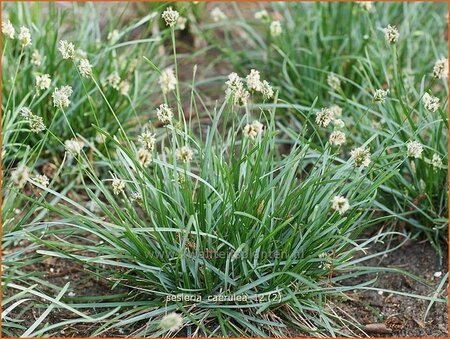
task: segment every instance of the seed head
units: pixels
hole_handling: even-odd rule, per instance
[[[227,19],[227,17],[223,11],[218,7],[214,7],[211,12],[211,16],[214,22],[218,22],[223,21]]]
[[[90,77],[92,74],[92,66],[89,61],[89,60],[84,58],[79,60],[79,64],[78,66],[80,74],[84,77]]]
[[[389,89],[385,90],[381,89],[378,89],[374,92],[373,101],[376,102],[384,103],[389,92]]]
[[[270,25],[270,33],[272,37],[277,37],[282,34],[282,27],[280,21],[276,20],[274,21],[272,21]]]
[[[49,184],[49,180],[47,176],[45,175],[37,175],[34,179],[34,181],[45,188],[47,188]]]
[[[448,77],[449,70],[448,65],[448,59],[446,58],[442,58],[437,60],[433,68],[433,75],[434,77],[439,79]]]
[[[31,34],[30,33],[29,29],[23,26],[21,28],[20,26],[20,31],[18,37],[19,40],[23,48],[24,47],[25,47],[32,44]]]
[[[174,72],[172,68],[166,68],[162,73],[160,76],[159,81],[160,86],[163,93],[165,94],[176,89],[177,81],[176,76],[175,78]]]
[[[423,96],[422,100],[425,108],[426,109],[431,112],[436,112],[440,106],[440,99],[431,95],[427,93],[426,92]]]
[[[344,144],[346,141],[346,137],[344,133],[340,131],[333,131],[330,136],[329,139],[330,144],[333,145],[339,146]]]
[[[62,86],[61,89],[57,88],[56,87],[52,95],[54,106],[60,109],[66,108],[70,105],[70,101],[69,98],[73,92],[72,87],[70,86]]]
[[[75,47],[73,43],[66,40],[60,40],[59,43],[59,47],[58,49],[62,55],[63,59],[71,59],[74,57],[75,53]]]
[[[8,21],[2,21],[2,33],[9,37],[10,39],[14,39],[15,35],[15,30],[10,20],[6,20]]]
[[[42,57],[39,52],[38,50],[34,50],[31,57],[31,62],[33,65],[38,67],[41,66],[42,62]]]
[[[443,164],[442,158],[437,154],[434,154],[431,162],[433,166],[435,169],[442,168]]]
[[[179,16],[179,12],[176,12],[178,11],[172,9],[172,7],[168,7],[162,14],[162,17],[166,23],[167,26],[173,27],[177,23]]]
[[[351,158],[353,162],[353,167],[368,167],[371,161],[370,157],[371,157],[370,151],[368,148],[364,147],[361,146],[350,151]]]
[[[336,90],[340,89],[341,85],[341,81],[340,80],[334,73],[330,73],[327,77],[327,83],[330,87],[331,88],[336,91]]]
[[[243,135],[248,138],[255,140],[257,137],[262,135],[264,129],[264,125],[258,121],[254,120],[252,124],[248,124],[244,127],[243,131]]]
[[[348,199],[342,196],[335,196],[332,200],[332,209],[333,209],[339,213],[340,216],[350,209],[350,207]]]
[[[396,26],[394,26],[388,25],[384,30],[384,35],[385,39],[387,42],[392,44],[397,42],[399,37],[399,32]]]
[[[193,153],[192,149],[188,146],[184,146],[176,150],[176,157],[177,159],[183,161],[185,164],[193,159]]]
[[[322,108],[321,111],[320,111],[316,113],[316,118],[315,120],[317,124],[321,127],[327,127],[329,124],[334,118],[333,112],[328,108]]]
[[[180,329],[183,325],[183,317],[177,313],[173,312],[164,316],[161,320],[159,327],[163,330],[167,331],[174,332]]]
[[[156,139],[154,134],[153,134],[149,131],[145,131],[138,137],[138,141],[142,144],[143,148],[151,152],[153,151],[156,143]]]
[[[422,154],[423,150],[423,145],[416,141],[410,141],[406,144],[407,148],[407,153],[408,157],[416,158],[420,158]]]
[[[164,124],[168,124],[171,123],[174,115],[171,108],[166,104],[161,104],[157,109],[156,111],[157,117],[160,122]]]
[[[35,79],[36,81],[36,88],[39,90],[45,90],[49,88],[51,84],[51,79],[49,74],[43,74],[41,75],[36,75]]]
[[[258,20],[264,21],[269,19],[270,17],[267,11],[265,10],[262,10],[255,12],[254,17],[257,21]]]
[[[117,176],[113,174],[113,177],[111,185],[113,190],[113,192],[115,195],[119,195],[120,193],[124,192],[125,186],[125,182],[117,177]]]
[[[66,140],[64,144],[66,149],[69,154],[73,156],[79,156],[84,146],[84,142],[80,141],[76,139],[72,139],[70,140]]]

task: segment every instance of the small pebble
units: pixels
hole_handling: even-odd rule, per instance
[[[438,278],[442,276],[442,272],[440,271],[434,273],[434,277]]]

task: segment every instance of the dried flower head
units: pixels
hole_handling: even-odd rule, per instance
[[[262,84],[260,79],[260,75],[259,71],[255,70],[256,69],[251,69],[250,73],[247,75],[246,80],[247,86],[250,91],[257,91],[257,92],[261,91]]]
[[[180,329],[183,325],[183,317],[179,314],[178,314],[174,312],[166,315],[162,318],[159,326],[162,330],[174,332]]]
[[[371,13],[375,11],[374,5],[372,1],[357,1],[356,3],[363,9],[368,12]]]
[[[327,77],[327,83],[333,90],[337,90],[340,89],[341,85],[341,82],[339,78],[333,73],[329,73]]]
[[[59,47],[58,49],[62,55],[63,59],[70,59],[74,57],[75,53],[75,47],[73,43],[66,40],[60,40],[59,43]]]
[[[84,59],[80,59],[79,62],[78,66],[80,74],[85,77],[90,77],[92,74],[92,66],[89,61],[89,60],[82,58]]]
[[[255,11],[254,18],[257,20],[265,21],[269,19],[270,18],[269,13],[265,10],[261,10],[256,12]]]
[[[214,22],[218,22],[223,21],[227,19],[227,17],[223,11],[218,7],[214,7],[211,12],[211,16]]]
[[[343,120],[339,119],[335,119],[334,121],[333,119],[333,124],[336,128],[340,129],[338,128],[344,128],[345,126],[345,124]]]
[[[157,117],[160,122],[164,124],[168,124],[171,123],[174,115],[172,109],[166,104],[162,104],[158,107],[156,111]]]
[[[119,87],[121,80],[120,76],[116,73],[118,72],[114,72],[110,74],[105,80],[106,85],[107,85],[111,87],[116,90],[119,90]]]
[[[20,26],[20,31],[18,37],[19,40],[23,48],[24,47],[25,47],[32,44],[32,41],[30,31],[29,29],[23,26],[21,28]]]
[[[193,159],[193,153],[192,149],[188,146],[182,146],[182,147],[176,150],[176,157],[177,159],[183,161],[185,164]]]
[[[442,58],[437,60],[433,68],[433,75],[434,77],[439,79],[448,77],[449,70],[448,65],[448,59],[446,58]]]
[[[384,35],[385,39],[387,42],[392,44],[397,42],[400,34],[396,26],[393,26],[389,25],[385,28],[384,29]]]
[[[263,80],[262,83],[261,88],[261,92],[263,96],[264,99],[266,100],[270,99],[274,96],[274,92],[271,85],[265,80]]]
[[[47,176],[45,175],[37,175],[34,179],[35,182],[40,185],[44,187],[45,188],[47,188],[49,184],[49,180]]]
[[[333,209],[339,213],[340,216],[350,209],[350,207],[348,199],[342,196],[335,196],[332,200],[332,209]]]
[[[51,84],[51,79],[49,74],[43,74],[41,75],[36,75],[35,78],[36,84],[36,88],[39,90],[45,90],[49,88]]]
[[[29,108],[25,107],[24,107],[20,109],[21,115],[30,126],[30,128],[31,132],[38,133],[46,129],[46,127],[43,121],[43,118],[39,116],[33,114]]]
[[[248,124],[244,127],[243,131],[243,135],[246,137],[251,139],[254,140],[258,137],[262,135],[264,129],[264,125],[258,121],[254,120],[252,124]]]
[[[15,30],[10,20],[6,20],[8,21],[2,21],[2,33],[7,36],[11,39],[14,39],[15,35]]]
[[[178,20],[179,16],[179,12],[176,12],[178,11],[172,9],[172,7],[168,7],[162,14],[162,18],[163,18],[166,24],[166,25],[171,27],[175,26]]]
[[[406,144],[407,148],[407,155],[408,157],[419,158],[421,157],[423,150],[423,145],[416,141],[410,141]]]
[[[165,94],[176,89],[177,81],[176,76],[175,78],[174,72],[172,68],[166,68],[161,74],[159,79],[159,83],[162,91]]]
[[[333,112],[333,116],[337,117],[341,117],[342,115],[342,108],[340,106],[336,105],[333,105],[328,108]]]
[[[316,114],[316,118],[315,120],[317,124],[321,127],[327,127],[334,118],[333,112],[328,108],[322,108],[321,111],[317,112]]]
[[[130,83],[126,80],[124,80],[119,83],[119,93],[124,96],[128,94],[130,87]]]
[[[333,131],[330,136],[329,139],[330,144],[333,145],[339,146],[344,144],[346,141],[346,137],[344,133],[340,131]]]
[[[435,112],[439,109],[440,105],[440,99],[431,95],[427,93],[425,93],[422,99],[425,109],[431,112]]]
[[[131,194],[130,197],[131,202],[136,203],[141,206],[143,205],[143,195],[139,192],[136,191]]]
[[[435,169],[442,168],[443,164],[443,161],[441,157],[437,154],[433,154],[432,160],[431,161],[432,165]]]
[[[66,108],[70,105],[70,101],[69,98],[73,92],[72,87],[70,86],[62,86],[61,89],[57,88],[56,87],[52,95],[54,106],[60,109]]]
[[[33,65],[38,67],[41,66],[42,62],[42,57],[39,52],[38,50],[34,50],[31,57],[31,62]]]
[[[117,177],[117,176],[113,174],[113,177],[111,185],[113,190],[113,192],[115,195],[119,195],[120,193],[124,192],[125,186],[125,182]]]
[[[24,187],[29,178],[29,170],[26,166],[22,165],[19,165],[15,170],[11,172],[11,179],[13,183],[16,187],[20,189]]]
[[[186,28],[187,18],[182,16],[179,16],[178,20],[177,21],[176,28],[180,30],[184,30]]]
[[[65,147],[68,153],[73,156],[79,156],[84,146],[84,142],[81,141],[76,139],[72,139],[70,140],[66,140],[64,144]]]
[[[373,101],[376,102],[384,103],[389,92],[389,89],[385,90],[381,89],[378,89],[374,92]]]
[[[145,131],[140,135],[138,137],[138,141],[142,144],[143,148],[144,148],[150,151],[150,152],[153,151],[156,143],[156,139],[154,134],[149,131]]]
[[[270,34],[272,37],[276,37],[282,34],[282,29],[281,22],[277,20],[273,21],[272,21],[270,25]]]
[[[232,98],[235,105],[245,105],[247,102],[250,95],[250,93],[245,89],[241,78],[235,73],[231,73],[228,77],[229,80],[226,83],[226,94],[228,98]]]
[[[138,150],[137,155],[139,161],[143,167],[147,167],[152,161],[153,157],[151,152],[152,151],[144,147],[143,147]]]
[[[368,148],[361,146],[350,151],[351,158],[353,162],[353,167],[368,167],[371,161],[370,157],[371,157],[370,151]]]

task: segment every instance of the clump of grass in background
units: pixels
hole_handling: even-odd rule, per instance
[[[448,74],[447,45],[444,32],[447,26],[446,4],[387,4],[363,2],[342,4],[278,3],[264,5],[251,16],[241,10],[239,5],[227,10],[228,16],[214,16],[212,12],[219,13],[220,7],[211,10],[212,23],[202,22],[199,26],[204,33],[204,37],[223,53],[236,69],[244,70],[255,65],[276,88],[280,88],[280,113],[277,120],[294,125],[298,131],[307,129],[317,147],[323,148],[327,139],[340,147],[341,156],[347,156],[352,146],[356,146],[376,135],[369,147],[373,150],[385,150],[380,160],[387,166],[395,164],[395,175],[379,192],[374,207],[391,216],[391,223],[403,231],[406,225],[416,235],[425,234],[441,253],[440,243],[447,238],[447,193],[443,187],[447,187],[447,159],[448,121],[446,112],[448,95],[447,78]],[[419,142],[425,150],[417,157],[408,156],[409,142]],[[331,116],[324,124],[307,111],[312,106]],[[339,26],[338,22],[350,22]]]
[[[362,241],[361,235],[367,227],[385,220],[372,208],[381,206],[380,193],[400,181],[406,156],[419,154],[420,147],[396,136],[370,132],[363,122],[371,114],[401,106],[391,98],[393,91],[377,91],[380,104],[372,104],[372,91],[359,90],[370,103],[366,106],[345,95],[346,78],[336,69],[324,73],[333,97],[351,111],[325,105],[324,100],[314,97],[307,107],[287,98],[290,89],[274,82],[264,67],[250,67],[228,74],[216,105],[208,105],[197,85],[197,67],[185,82],[181,82],[176,37],[183,15],[167,7],[162,14],[147,16],[130,27],[137,27],[153,21],[172,48],[171,61],[152,53],[158,44],[152,39],[123,42],[123,47],[136,44],[143,47],[130,54],[139,59],[148,76],[143,79],[134,71],[133,95],[120,95],[124,77],[119,55],[111,54],[120,47],[119,36],[113,30],[105,45],[96,46],[86,57],[76,58],[77,46],[93,43],[87,33],[78,40],[68,38],[45,48],[46,53],[54,53],[53,65],[59,65],[50,74],[50,88],[44,72],[39,79],[41,103],[48,106],[42,110],[27,101],[35,92],[34,86],[18,67],[16,80],[7,83],[14,99],[5,111],[7,143],[4,148],[8,168],[4,193],[8,215],[2,246],[10,251],[4,258],[4,291],[21,291],[4,299],[6,331],[27,336],[50,335],[66,326],[80,322],[98,323],[90,335],[97,336],[116,329],[132,336],[280,336],[306,334],[315,336],[361,334],[362,327],[332,307],[333,302],[350,290],[370,288],[371,281],[349,286],[346,281],[368,273],[380,272],[381,268],[359,267],[360,263],[384,252],[356,259],[355,255],[387,233]],[[104,299],[84,297],[85,303],[66,297],[70,283],[61,288],[50,285],[51,297],[38,289],[43,282],[38,275],[25,274],[23,269],[44,257],[63,258],[82,265],[96,276],[105,277],[117,288],[127,288],[126,297],[119,292]],[[7,315],[15,309],[24,311],[36,305],[43,310],[29,328]],[[49,181],[38,162],[59,151],[63,156]],[[73,313],[76,318],[47,324],[47,316],[57,307]],[[272,20],[268,28],[270,35],[282,42],[286,35],[283,20]],[[30,139],[28,147],[18,142],[21,133],[29,135],[33,128],[39,137]],[[10,216],[26,201],[29,207],[20,221]],[[82,107],[91,121],[78,120],[75,112]],[[27,53],[23,58],[25,74],[30,71],[32,60]],[[50,301],[48,305],[24,299],[30,295]],[[373,79],[362,76],[361,85],[382,89],[372,84]],[[216,10],[212,20],[219,22],[227,15]],[[444,125],[443,113],[438,108],[439,118],[428,122]],[[278,116],[287,112],[293,120],[291,126]],[[43,34],[39,44],[31,33],[33,47],[45,43]],[[389,151],[394,141],[399,151],[393,156]],[[420,297],[431,302],[444,301],[435,297]],[[17,250],[14,245],[25,240],[27,245]],[[433,98],[427,98],[427,107],[434,109]],[[383,112],[393,125],[401,123]],[[104,310],[93,316],[84,311]],[[260,13],[261,20],[267,20],[266,13]],[[29,42],[24,30],[22,40]],[[130,124],[132,115],[139,118]]]

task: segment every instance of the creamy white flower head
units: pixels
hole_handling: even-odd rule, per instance
[[[45,188],[47,188],[49,184],[49,180],[47,176],[45,175],[37,175],[34,179],[34,181]]]
[[[182,16],[179,16],[179,17],[176,24],[176,28],[180,30],[184,30],[186,28],[187,18]]]
[[[227,19],[227,17],[223,11],[218,7],[214,7],[211,12],[211,16],[214,22],[218,22],[223,21]]]
[[[320,262],[319,268],[329,270],[332,268],[332,261],[331,257],[328,253],[324,252],[318,255],[321,260],[321,264]]]
[[[435,112],[439,109],[440,105],[440,99],[431,95],[427,93],[426,92],[423,96],[422,100],[425,108],[426,109],[431,112]]]
[[[333,121],[333,125],[337,128],[344,128],[345,126],[345,124],[343,120],[341,119],[336,119],[334,120]]]
[[[335,145],[338,146],[343,145],[346,141],[346,135],[341,131],[337,131],[337,130],[332,132],[329,138],[329,141],[331,145]]]
[[[121,80],[120,76],[116,73],[118,72],[113,72],[107,77],[105,81],[107,85],[108,85],[114,89],[119,91],[119,87]]]
[[[163,18],[167,26],[173,27],[177,23],[179,16],[179,12],[176,12],[178,11],[172,9],[172,7],[168,7],[162,14],[162,18]]]
[[[329,73],[327,77],[327,84],[334,90],[338,90],[341,86],[341,82],[339,78],[333,73]]]
[[[373,101],[376,102],[384,103],[389,92],[389,89],[385,90],[381,89],[378,89],[374,92]]]
[[[107,40],[108,40],[114,43],[115,42],[117,41],[119,37],[119,33],[117,29],[112,30],[114,31],[109,32],[107,36]]]
[[[30,33],[29,29],[23,26],[21,28],[20,26],[20,31],[18,37],[19,40],[23,48],[24,47],[25,47],[32,44],[31,34]]]
[[[350,207],[348,199],[342,196],[335,196],[332,200],[332,209],[333,209],[339,213],[340,216],[350,209]]]
[[[256,20],[266,20],[270,18],[268,12],[265,10],[262,10],[255,12],[254,17]]]
[[[69,59],[74,57],[75,53],[75,47],[73,43],[66,40],[60,40],[59,42],[59,46],[58,50],[59,50],[64,60],[65,59]]]
[[[439,79],[448,77],[449,70],[448,65],[448,59],[446,58],[442,58],[437,60],[433,68],[433,75],[434,77]]]
[[[84,146],[84,142],[81,141],[76,139],[71,139],[65,141],[64,145],[68,153],[73,156],[77,156],[80,155],[81,152],[85,145]]]
[[[6,20],[8,21],[2,21],[2,33],[7,36],[11,39],[14,39],[15,35],[15,30],[10,20]]]
[[[106,140],[107,136],[99,132],[97,132],[95,137],[95,141],[99,144],[103,144]]]
[[[340,106],[333,104],[335,105],[330,106],[329,109],[333,112],[333,116],[337,117],[341,117],[342,115],[342,108]]]
[[[49,88],[51,84],[51,79],[49,74],[43,74],[41,75],[36,75],[35,78],[36,84],[36,88],[39,90],[45,90]]]
[[[183,317],[179,314],[173,312],[166,315],[162,318],[159,326],[162,330],[174,332],[180,329],[183,325]]]
[[[176,150],[176,158],[186,163],[192,160],[193,158],[193,153],[192,149],[188,146],[182,146],[182,147]]]
[[[328,108],[322,108],[321,111],[317,112],[316,114],[316,118],[315,120],[317,124],[321,127],[327,127],[334,118],[333,112]]]
[[[62,86],[61,89],[57,88],[56,87],[52,95],[54,106],[60,109],[66,108],[70,105],[70,101],[69,98],[73,92],[72,87],[70,86]]]
[[[363,9],[371,13],[375,11],[374,5],[372,1],[357,1],[356,3]]]
[[[41,66],[42,62],[42,57],[38,50],[34,50],[31,57],[31,62],[33,65],[38,67]]]
[[[371,161],[370,156],[371,158],[370,150],[367,148],[362,146],[351,150],[350,154],[353,164],[354,167],[368,167]]]
[[[416,141],[410,141],[406,144],[407,148],[407,155],[408,157],[419,158],[421,157],[423,150],[423,145]]]
[[[129,91],[130,87],[130,83],[128,81],[124,80],[119,83],[119,93],[122,95],[127,95]]]
[[[139,143],[141,143],[143,147],[144,148],[150,151],[150,152],[153,151],[156,143],[156,139],[154,134],[147,130],[148,131],[144,131],[140,136],[139,134],[138,139]]]
[[[24,187],[29,178],[29,170],[26,166],[22,165],[19,165],[15,170],[11,172],[11,178],[13,183],[16,187],[20,189]]]
[[[251,69],[250,73],[247,75],[246,80],[247,86],[250,91],[257,91],[257,92],[261,91],[262,85],[260,78],[260,72],[254,69]]]
[[[277,20],[273,21],[272,21],[270,25],[270,33],[272,37],[276,37],[282,34],[282,29],[281,22]]]
[[[143,202],[143,197],[142,193],[135,191],[130,196],[131,203],[132,202],[137,202],[140,206]]]
[[[80,74],[84,77],[90,77],[92,74],[92,66],[89,61],[89,60],[83,58],[79,60],[79,64],[78,66]]]
[[[111,185],[113,190],[113,192],[115,195],[119,195],[120,193],[124,192],[125,186],[125,182],[117,177],[117,176],[113,174],[113,177]]]
[[[252,124],[248,124],[244,127],[243,131],[243,135],[246,137],[251,139],[254,140],[263,134],[264,129],[264,125],[258,121],[254,120]]]
[[[164,124],[168,124],[171,123],[174,115],[172,109],[166,104],[162,104],[158,107],[156,111],[157,117],[160,122]]]
[[[145,167],[149,166],[149,165],[152,161],[153,157],[151,151],[148,149],[144,147],[143,147],[139,149],[137,153],[138,159],[142,166]]]
[[[442,168],[443,164],[442,158],[437,154],[433,154],[432,160],[431,161],[432,165],[435,169]]]
[[[43,118],[39,116],[33,114],[30,109],[26,107],[22,107],[20,111],[21,115],[24,119],[30,126],[30,128],[31,132],[38,133],[46,129],[46,127],[43,121]]]
[[[389,43],[396,43],[398,40],[400,34],[396,26],[393,26],[389,25],[385,28],[384,29],[384,34],[385,40]]]
[[[264,99],[266,100],[270,99],[274,96],[274,92],[271,85],[265,80],[262,81],[261,92],[262,94]]]
[[[164,70],[161,74],[159,80],[159,84],[163,93],[165,94],[176,89],[177,81],[173,69],[169,67]]]
[[[245,89],[241,78],[235,73],[231,73],[228,77],[229,80],[226,83],[227,88],[226,89],[226,94],[228,98],[233,98],[233,101],[235,105],[242,105],[242,106],[246,104],[250,95],[250,93]]]

